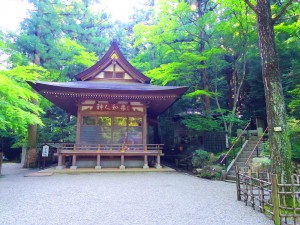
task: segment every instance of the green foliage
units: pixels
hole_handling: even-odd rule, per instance
[[[261,153],[260,156],[263,157],[270,157],[271,152],[270,151],[270,146],[268,141],[263,144],[263,148]]]
[[[10,70],[4,70],[0,71],[0,128],[1,136],[10,136],[12,133],[21,137],[27,136],[26,135],[28,125],[33,124],[37,124],[42,125],[42,122],[39,116],[43,111],[40,107],[33,103],[31,103],[39,98],[37,94],[32,91],[30,87],[25,81],[33,81],[41,77],[48,75],[46,70],[40,67],[33,65],[28,66],[18,66]]]
[[[79,71],[83,71],[84,69],[89,67],[93,65],[97,60],[97,59],[94,52],[91,53],[86,51],[85,47],[82,46],[75,41],[70,39],[71,38],[63,38],[58,40],[57,48],[60,53],[60,57],[58,62],[57,63],[61,69],[60,70],[60,75],[61,79],[59,80],[66,80],[66,78],[70,78],[68,79],[72,80],[76,79],[74,77]]]
[[[300,119],[300,112],[299,114],[300,110],[300,84],[298,84],[293,90],[289,91],[289,95],[290,93],[292,97],[291,103],[290,101],[289,108],[290,108],[292,113],[299,119]]]
[[[85,48],[87,52],[95,52],[97,56],[102,56],[105,52],[109,46],[110,41],[115,37],[113,30],[115,25],[117,24],[113,24],[105,10],[99,11],[94,10],[95,4],[101,5],[101,1],[90,0],[86,1],[76,1],[68,1],[67,5],[60,8],[55,9],[60,16],[61,17],[61,21],[59,25],[64,35],[63,36],[69,38]],[[59,0],[60,4],[66,4],[65,1]]]
[[[61,109],[55,106],[48,106],[48,107],[43,110],[45,110],[45,114],[41,118],[45,126],[39,126],[38,129],[38,139],[39,143],[52,142],[75,142],[76,138],[76,126],[77,118],[73,116],[71,116],[67,114]]]
[[[221,129],[220,125],[220,121],[214,119],[210,117],[206,117],[195,115],[185,115],[183,120],[182,121],[183,124],[190,129],[198,131],[220,131]]]
[[[23,21],[20,33],[5,37],[0,31],[0,55],[9,54],[8,66],[18,73],[33,62],[35,54],[39,54],[42,66],[51,72],[51,77],[44,78],[36,77],[28,77],[21,82],[9,72],[1,72],[1,87],[0,94],[1,108],[0,121],[6,131],[17,129],[17,123],[4,119],[4,107],[13,105],[25,111],[40,112],[35,106],[24,104],[31,98],[38,98],[31,92],[24,80],[73,81],[75,75],[93,64],[98,56],[102,56],[107,49],[111,40],[119,40],[121,49],[136,67],[152,79],[152,83],[162,85],[181,85],[190,87],[189,93],[175,104],[166,117],[172,118],[173,114],[183,112],[191,108],[203,113],[203,104],[205,97],[209,97],[211,109],[207,114],[216,112],[221,116],[216,120],[209,117],[192,116],[184,118],[183,123],[193,131],[217,131],[227,126],[243,126],[242,121],[254,116],[265,117],[265,102],[261,74],[261,69],[257,41],[255,15],[243,1],[229,0],[225,1],[217,0],[198,5],[198,10],[192,11],[188,1],[166,0],[153,1],[149,0],[135,8],[135,12],[128,24],[120,21],[112,22],[106,12],[93,12],[93,4],[102,2],[92,0],[84,1],[44,0],[46,1],[31,0],[34,10],[30,12],[29,17]],[[300,104],[300,68],[299,21],[300,6],[296,1],[288,9],[284,18],[275,25],[275,34],[283,77],[284,88],[291,115],[299,120]],[[64,133],[61,139],[68,140],[74,134],[66,129],[69,125],[74,130],[73,120],[67,115],[56,109],[47,101],[40,99],[40,105],[46,112],[42,119],[47,127],[40,128],[41,140],[48,140],[44,134],[51,128],[53,132],[53,140],[59,140],[59,132]],[[290,135],[294,141],[292,146],[295,156],[299,148],[296,133]],[[240,93],[234,92],[242,80],[244,65],[246,74]],[[207,73],[208,87],[203,87],[203,72]],[[276,3],[272,8],[276,13],[280,8]],[[13,91],[22,89],[18,98]],[[8,80],[13,80],[12,88],[8,88]],[[8,113],[16,119],[18,113]],[[161,125],[171,126],[169,122]],[[12,91],[11,97],[6,91]],[[235,108],[233,102],[237,100]],[[219,107],[216,102],[217,98],[219,102]],[[238,115],[243,115],[242,120]]]
[[[236,125],[240,127],[241,127],[245,126],[246,122],[247,121],[241,120],[243,119],[238,118],[236,114],[227,114],[229,115],[224,115],[223,119],[224,119],[225,122],[230,123],[234,125]]]
[[[269,170],[271,165],[271,161],[270,158],[266,157],[262,158],[254,158],[253,157],[252,162],[250,166],[253,171]]]
[[[210,97],[214,95],[214,94],[213,92],[209,92],[205,90],[198,90],[191,92],[185,95],[185,97],[197,97],[205,95]]]
[[[199,177],[207,179],[219,180],[221,178],[222,174],[222,167],[216,165],[212,165],[210,166],[206,166],[202,169],[201,169],[197,175]]]
[[[290,118],[288,122],[289,126],[289,134],[291,142],[291,146],[292,158],[298,160],[300,160],[300,121],[296,119]]]
[[[210,159],[210,156],[208,152],[204,150],[200,150],[202,149],[198,150],[195,150],[192,157],[192,163],[193,167],[197,168],[201,168],[208,164]]]
[[[96,56],[97,53],[103,53],[108,44],[107,40],[103,37],[107,34],[106,29],[108,26],[106,19],[107,15],[103,13],[94,14],[89,6],[92,1],[87,2],[73,1],[67,2],[60,0],[54,2],[46,1],[32,1],[36,10],[30,11],[30,16],[23,21],[20,34],[16,36],[15,49],[25,54],[32,63],[37,56],[40,60],[40,65],[49,70],[53,76],[51,81],[65,81],[74,80],[75,75],[94,64],[97,59]]]

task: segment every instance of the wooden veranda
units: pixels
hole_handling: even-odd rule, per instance
[[[64,143],[59,146],[58,153],[58,167],[63,168],[65,164],[65,158],[71,155],[72,159],[72,164],[71,169],[77,169],[76,161],[77,163],[77,157],[84,156],[91,156],[96,158],[96,164],[95,169],[101,169],[101,157],[107,156],[112,157],[120,157],[120,169],[125,169],[125,157],[143,157],[144,161],[143,169],[149,168],[148,161],[148,157],[155,157],[156,161],[155,168],[161,168],[160,157],[164,154],[162,153],[163,145],[161,144],[107,144],[103,145],[99,144],[82,144]]]

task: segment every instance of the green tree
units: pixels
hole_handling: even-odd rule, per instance
[[[251,49],[257,49],[253,41],[254,40],[253,29],[255,22],[254,15],[249,12],[249,8],[245,6],[245,2],[235,1],[218,1],[218,8],[215,10],[223,12],[218,17],[219,22],[215,23],[213,27],[213,32],[211,38],[215,44],[219,49],[223,49],[222,54],[216,55],[213,58],[210,62],[211,73],[215,75],[212,81],[214,88],[216,105],[223,121],[225,130],[231,137],[233,126],[236,125],[242,125],[241,121],[239,117],[243,108],[242,100],[243,98],[245,81],[249,75],[247,68],[253,52]],[[220,60],[223,56],[223,62]]]
[[[113,24],[109,15],[103,10],[96,11],[94,10],[99,4],[101,7],[101,1],[95,0],[87,0],[83,1],[71,0],[73,1],[64,2],[64,6],[56,11],[60,15],[61,21],[61,30],[65,37],[69,38],[85,48],[89,52],[95,52],[98,57],[102,56],[105,52],[109,46],[110,42],[110,30],[113,29]]]
[[[15,48],[26,55],[30,61],[36,65],[45,67],[51,72],[51,81],[60,80],[65,81],[74,79],[76,74],[94,63],[96,60],[95,54],[87,52],[84,47],[76,43],[76,41],[70,39],[64,31],[63,26],[65,16],[67,16],[67,8],[65,2],[60,0],[55,1],[45,0],[32,0],[31,2],[35,8],[30,14],[30,17],[23,21],[20,34],[15,38],[16,40]],[[27,157],[28,161],[27,165],[31,164],[34,165],[37,139],[37,127],[34,123],[28,126],[28,136],[29,154],[33,157]],[[32,99],[33,103],[38,104],[34,99]]]
[[[289,179],[292,172],[291,159],[291,147],[288,135],[285,104],[283,92],[282,90],[281,75],[279,67],[279,61],[277,53],[274,35],[274,25],[285,12],[290,4],[294,1],[290,0],[283,5],[277,16],[272,18],[270,0],[257,0],[255,6],[248,0],[244,0],[256,14],[257,22],[257,28],[259,40],[259,46],[262,65],[262,75],[265,89],[266,105],[267,116],[269,132],[269,140],[271,152],[271,167],[273,172],[280,175],[284,173],[287,175],[285,179]]]
[[[45,76],[47,76],[47,71],[43,68],[32,65],[26,66],[18,66],[12,69],[8,70],[0,70],[0,130],[1,136],[10,136],[17,135],[22,142],[27,135],[27,127],[32,124],[37,124],[42,125],[42,122],[40,118],[40,114],[44,112],[40,107],[32,103],[32,99],[36,100],[39,98],[37,94],[33,93],[30,87],[25,81],[33,81]]]

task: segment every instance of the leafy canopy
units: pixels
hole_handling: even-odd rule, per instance
[[[48,72],[44,69],[31,64],[27,66],[18,66],[10,70],[4,70],[0,71],[0,133],[4,136],[15,134],[24,137],[27,131],[27,126],[31,124],[37,124],[42,125],[42,122],[39,116],[43,111],[40,107],[32,103],[32,101],[35,101],[39,98],[37,94],[33,92],[30,87],[25,81],[33,81],[39,79],[40,77],[48,75]]]

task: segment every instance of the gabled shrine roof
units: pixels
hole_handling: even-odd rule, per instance
[[[116,42],[112,42],[111,46],[110,47],[104,56],[95,64],[91,67],[85,70],[77,75],[76,78],[79,81],[84,81],[93,79],[98,74],[102,72],[105,68],[114,63],[118,64],[121,67],[129,74],[132,78],[141,83],[150,83],[151,79],[144,75],[144,74],[140,72],[129,63],[120,50]]]

